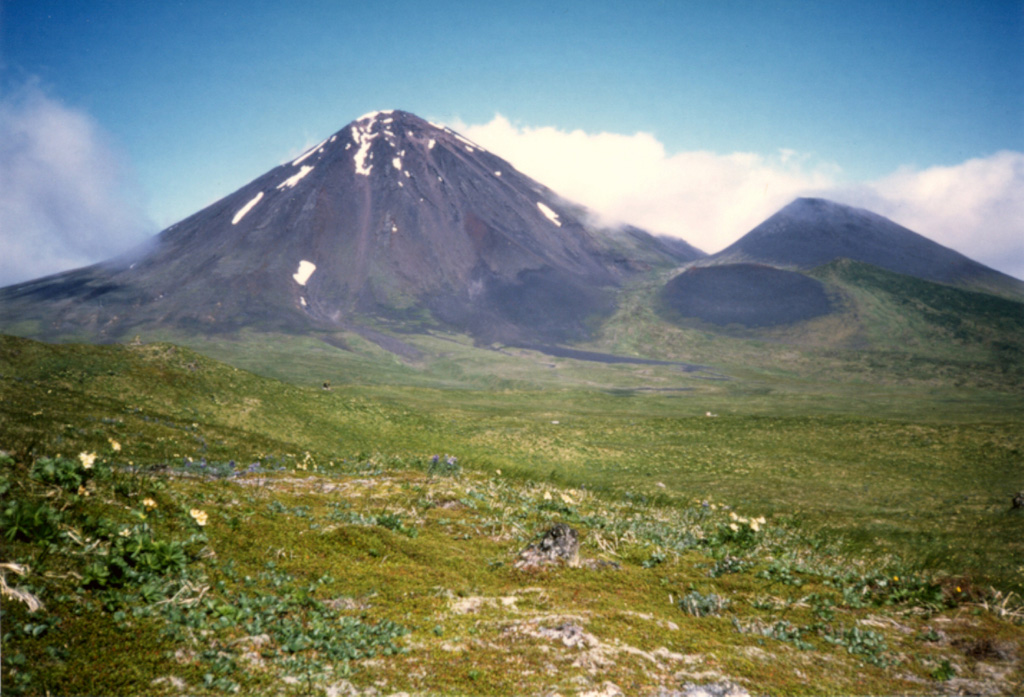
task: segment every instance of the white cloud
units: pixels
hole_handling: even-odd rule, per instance
[[[92,119],[81,111],[69,108],[45,94],[36,84],[27,84],[0,100],[0,249],[0,286],[108,259],[143,241],[155,231],[147,218],[133,189],[124,158],[108,143]]]
[[[955,166],[940,166],[919,170],[905,168],[878,180],[858,185],[839,188],[830,194],[836,200],[870,209],[982,263],[1024,280],[1024,152],[1002,151],[987,157],[971,159]]]
[[[771,156],[753,153],[723,154],[705,151],[671,153],[651,134],[589,133],[514,125],[499,114],[486,124],[452,124],[455,129],[509,161],[521,171],[573,201],[586,206],[606,222],[628,222],[653,232],[680,237],[709,253],[720,251],[797,196],[821,196],[872,210],[983,263],[1024,279],[1024,153],[1003,152],[950,167],[935,167],[922,170],[902,169],[877,181],[854,184],[841,183],[841,167],[784,147]]]
[[[511,162],[516,168],[573,201],[586,206],[607,223],[629,223],[653,232],[680,237],[710,253],[728,245],[802,192],[831,185],[837,169],[831,165],[817,164],[791,150],[781,150],[773,157],[741,152],[728,154],[700,151],[669,154],[653,135],[646,133],[629,134],[568,132],[548,127],[539,128],[517,127],[500,114],[484,125],[458,124],[452,127]]]

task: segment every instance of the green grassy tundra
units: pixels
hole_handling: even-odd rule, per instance
[[[729,681],[754,695],[1024,693],[1024,510],[1011,510],[1012,495],[1024,488],[1024,380],[1012,346],[910,355],[896,344],[863,353],[839,347],[836,323],[810,326],[806,351],[764,340],[713,341],[699,328],[657,328],[629,304],[592,348],[629,354],[645,342],[677,347],[661,356],[702,366],[606,364],[548,356],[516,347],[475,347],[464,336],[409,337],[424,357],[402,361],[355,334],[318,339],[263,335],[191,341],[195,350],[162,342],[96,346],[0,338],[0,523],[2,530],[2,687],[5,694],[328,694],[643,695]],[[580,563],[518,569],[518,554],[558,521],[579,530]]]

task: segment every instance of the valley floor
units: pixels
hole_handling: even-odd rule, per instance
[[[749,380],[677,393],[613,389],[456,390],[409,386],[301,387],[263,378],[168,344],[57,347],[4,337],[0,343],[0,482],[4,586],[0,678],[10,694],[305,694],[684,695],[693,685],[734,694],[1019,694],[1024,688],[1024,604],[1021,599],[1024,511],[1011,510],[1024,442],[1015,394],[870,385],[847,388],[844,399],[778,379],[764,392]],[[578,562],[520,569],[520,553],[558,522],[580,534]]]

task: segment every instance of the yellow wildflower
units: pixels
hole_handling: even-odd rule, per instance
[[[730,523],[728,527],[734,532],[738,532],[739,528],[737,524],[735,523]]]
[[[749,524],[752,531],[757,532],[760,530],[760,526],[757,520],[751,520]]]
[[[148,512],[157,508],[157,504],[155,500],[151,498],[145,498],[142,503]]]
[[[198,509],[190,509],[190,515],[199,526],[201,527],[206,525],[208,519],[208,515],[205,511]]]
[[[114,452],[120,452],[121,446],[119,442],[113,439],[109,439],[110,444],[111,448]]]
[[[92,469],[96,458],[97,457],[95,453],[89,453],[83,452],[79,454],[79,459],[81,462],[83,469],[88,470]]]
[[[127,538],[131,536],[131,531],[127,528],[125,528],[120,531],[119,535],[123,538]]]
[[[85,487],[85,486],[80,485],[77,492],[80,496],[86,497],[90,495],[90,493]]]

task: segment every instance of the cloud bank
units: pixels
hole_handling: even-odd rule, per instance
[[[971,159],[954,166],[939,166],[918,170],[907,167],[873,182],[836,188],[827,194],[838,200],[872,210],[969,257],[1020,279],[1024,279],[1024,152],[1002,151],[987,157]]]
[[[818,196],[869,209],[987,265],[1024,279],[1024,153],[1003,152],[950,167],[900,170],[873,182],[843,183],[841,166],[784,148],[771,155],[699,151],[671,153],[651,134],[590,133],[515,125],[499,114],[486,124],[453,123],[453,128],[511,162],[516,168],[573,201],[585,205],[606,223],[629,223],[657,233],[680,237],[709,253],[720,251],[797,196]]]
[[[125,159],[109,144],[93,120],[84,112],[66,107],[46,94],[37,85],[29,84],[15,90],[0,101],[0,285],[7,285],[107,259],[147,239],[156,230],[143,211],[140,198],[134,189]]]

